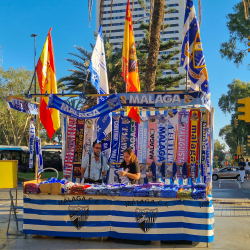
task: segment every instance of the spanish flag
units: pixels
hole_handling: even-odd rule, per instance
[[[125,26],[124,35],[122,61],[123,65],[122,66],[122,75],[127,85],[127,92],[136,92],[140,91],[140,87],[138,69],[135,42],[133,30],[133,26],[131,13],[130,8],[130,4],[129,0],[128,0],[127,5],[126,11]],[[139,110],[139,108],[133,107],[128,107],[127,112],[129,117],[139,123],[140,123]]]
[[[41,94],[45,94],[46,92],[49,94],[54,93],[52,94],[57,94],[57,87],[55,67],[54,58],[53,47],[51,35],[51,27],[48,34],[48,35],[41,54],[37,64],[37,70],[36,70],[40,88]],[[50,139],[51,139],[54,133],[60,126],[60,120],[59,111],[55,109],[49,108],[47,110],[47,106],[49,97],[41,97],[40,102],[40,118],[41,122],[46,130]]]

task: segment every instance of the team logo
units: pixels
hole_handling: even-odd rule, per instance
[[[122,104],[126,104],[126,96],[122,96],[118,97],[120,98],[120,103]]]
[[[87,220],[89,216],[89,206],[69,206],[68,208],[68,212],[70,219],[75,227],[79,230],[83,227]]]
[[[157,218],[158,211],[157,207],[156,209],[142,209],[136,208],[135,213],[135,218],[137,223],[144,233],[147,233],[153,226]]]
[[[112,98],[108,100],[107,101],[108,105],[110,110],[114,109],[117,105],[117,101],[118,103],[117,99]]]
[[[193,112],[193,114],[192,114],[190,119],[193,121],[198,121],[199,119],[197,112]]]
[[[184,103],[191,103],[189,102],[193,101],[194,97],[193,97],[189,95],[184,95]]]
[[[122,120],[122,124],[130,124],[130,121],[128,117],[124,117]]]
[[[184,125],[188,124],[189,120],[189,111],[188,113],[186,112],[180,112],[179,119],[179,124],[181,124],[181,126],[186,126]]]
[[[206,114],[204,112],[201,117],[201,121],[204,122],[206,121]]]
[[[93,123],[92,119],[87,119],[86,121],[86,125],[88,129],[91,129],[93,124]]]
[[[160,115],[162,116],[159,116],[159,123],[166,123],[166,119],[167,120],[165,116],[164,115]]]
[[[119,121],[120,119],[120,115],[115,115],[111,117],[116,121]]]

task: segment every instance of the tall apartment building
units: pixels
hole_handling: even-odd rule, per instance
[[[127,0],[113,0],[112,17],[111,16],[111,0],[104,0],[104,5],[102,8],[103,12],[101,16],[102,19],[103,33],[106,33],[109,37],[112,44],[119,46],[123,41],[123,35],[124,31],[126,10]],[[163,35],[161,31],[161,41],[167,41],[171,39],[179,41],[182,41],[185,4],[185,0],[165,0],[165,4],[170,8],[176,9],[174,13],[169,14],[165,14],[164,20],[164,24],[170,24],[170,27],[164,31]],[[142,22],[149,23],[149,15],[141,6],[138,0],[134,0],[134,6],[132,14],[133,22],[137,22],[133,24],[134,31],[135,41],[139,41],[145,35],[141,29],[140,30],[140,25]],[[97,32],[99,28],[100,8],[100,0],[96,0],[96,26]],[[163,70],[163,76],[176,75],[176,73],[170,70]],[[176,59],[180,61],[181,54],[179,53],[178,55],[174,56],[170,62],[175,63]],[[185,71],[181,66],[179,69],[179,73],[185,73]],[[177,88],[184,91],[185,86],[181,85]],[[164,54],[170,53],[169,49],[168,51],[161,51],[160,54],[166,53]],[[132,0],[130,0],[130,7],[132,12]],[[146,0],[148,3],[150,6],[150,0]],[[175,48],[181,49],[181,45]]]

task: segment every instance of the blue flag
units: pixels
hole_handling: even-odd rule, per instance
[[[183,36],[182,50],[181,59],[181,65],[188,71],[189,77],[191,81],[191,90],[197,91],[201,90],[204,94],[204,103],[207,109],[211,110],[210,92],[208,76],[207,70],[203,53],[202,45],[201,41],[199,28],[196,16],[195,9],[194,5],[192,0],[187,0],[186,5],[184,21]]]
[[[91,82],[96,89],[99,94],[109,94],[108,80],[107,76],[106,61],[105,56],[104,41],[102,33],[102,26],[100,26],[99,31],[94,49],[92,55],[89,67],[90,73],[91,71]],[[106,115],[106,116],[98,118],[98,120],[96,126],[97,136],[97,140],[101,140],[108,135],[111,134],[111,114]],[[105,96],[101,96],[100,98],[99,96],[99,101],[104,101],[108,98]]]

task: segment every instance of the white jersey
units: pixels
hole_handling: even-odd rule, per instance
[[[246,162],[246,166],[245,170],[250,170],[249,162]]]

